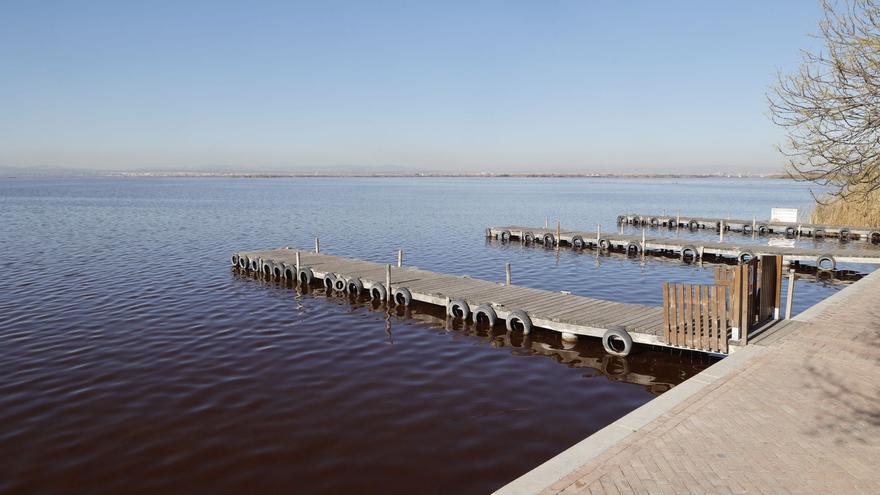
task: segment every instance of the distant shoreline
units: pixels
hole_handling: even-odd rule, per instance
[[[6,179],[49,178],[216,178],[257,178],[261,179],[272,178],[572,178],[576,179],[593,178],[620,179],[789,179],[787,174],[735,174],[731,173],[695,174],[628,173],[624,174],[602,173],[291,173],[269,172],[197,172],[175,171],[163,172],[158,171],[108,172],[28,172],[18,171],[18,173],[5,173]]]

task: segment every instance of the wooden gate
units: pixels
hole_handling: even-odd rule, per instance
[[[674,346],[724,353],[728,352],[728,341],[732,339],[743,345],[748,344],[749,334],[771,320],[778,319],[781,300],[782,256],[764,256],[733,267],[715,267],[714,285],[663,284],[664,311],[664,322],[667,343]]]
[[[667,343],[680,347],[716,352],[727,353],[730,327],[727,299],[727,288],[720,285],[663,284],[664,309],[664,322]]]

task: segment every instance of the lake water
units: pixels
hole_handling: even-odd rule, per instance
[[[310,248],[318,235],[324,252],[383,262],[394,262],[398,248],[405,251],[405,265],[502,282],[505,263],[512,262],[514,283],[624,302],[660,305],[663,281],[703,283],[712,281],[712,267],[649,258],[643,260],[486,241],[483,231],[488,225],[562,223],[564,228],[616,230],[615,218],[623,212],[677,211],[694,215],[766,217],[773,206],[806,207],[812,202],[806,186],[786,181],[752,180],[520,179],[387,178],[367,179],[203,179],[60,179],[0,181],[2,278],[0,291],[0,492],[62,493],[281,492],[304,493],[487,493],[707,367],[713,360],[700,355],[639,347],[629,358],[608,358],[595,338],[564,347],[555,333],[538,331],[528,338],[448,323],[441,310],[418,306],[406,312],[323,294],[321,290],[303,293],[276,283],[240,275],[228,266],[232,251],[287,246]],[[840,289],[841,284],[807,278],[796,285],[796,313]],[[714,234],[681,232],[682,236],[714,238]]]

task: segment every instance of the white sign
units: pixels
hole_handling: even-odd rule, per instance
[[[771,208],[771,221],[778,222],[784,222],[797,223],[798,219],[798,208]]]

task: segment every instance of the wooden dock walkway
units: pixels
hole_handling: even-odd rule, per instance
[[[617,216],[617,224],[622,225],[676,228],[721,230],[739,232],[747,234],[755,233],[760,235],[771,234],[784,235],[788,237],[806,236],[811,237],[835,237],[841,240],[860,240],[873,244],[880,244],[880,229],[834,225],[774,221],[763,219],[732,219],[675,215],[657,215],[632,213]]]
[[[499,495],[551,494],[690,493],[825,493],[880,494],[880,418],[880,304],[880,270],[802,313],[770,338],[720,361],[497,491]]]
[[[240,269],[301,283],[326,283],[341,291],[355,292],[400,304],[408,304],[408,299],[447,308],[450,315],[471,319],[478,313],[487,320],[504,320],[508,328],[526,331],[532,326],[560,332],[566,340],[578,335],[604,338],[609,329],[620,328],[629,333],[633,343],[690,349],[669,344],[666,338],[662,308],[594,299],[566,293],[502,284],[466,277],[437,273],[412,267],[400,267],[325,254],[287,249],[269,250],[233,253],[232,264]]]
[[[566,230],[560,230],[558,237],[555,229],[533,227],[503,226],[501,227],[489,227],[486,231],[487,236],[505,241],[513,240],[528,243],[534,242],[548,246],[563,245],[578,249],[595,249],[614,250],[628,253],[639,254],[676,255],[683,259],[712,259],[721,261],[725,259],[742,261],[766,255],[781,255],[787,263],[797,262],[815,264],[819,269],[835,270],[838,263],[851,263],[880,264],[880,249],[824,249],[770,246],[764,245],[707,241],[698,239],[674,238],[619,234],[612,232],[598,232]]]

